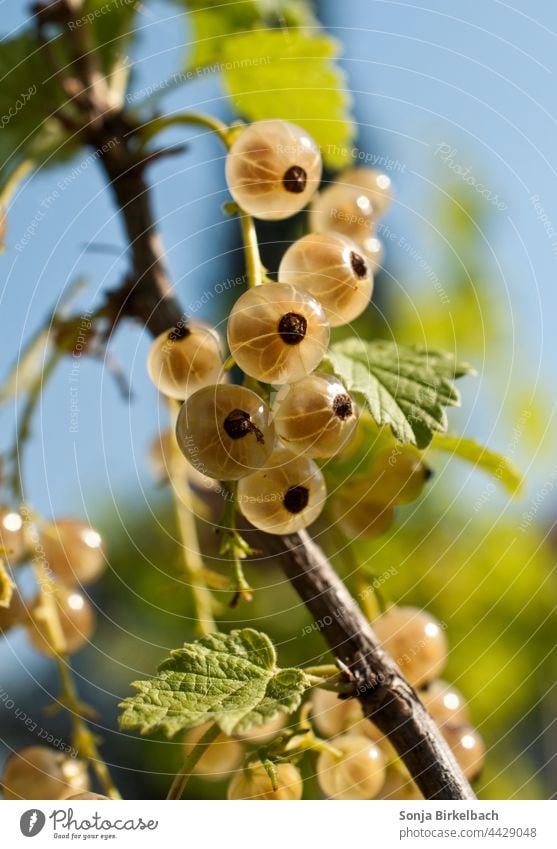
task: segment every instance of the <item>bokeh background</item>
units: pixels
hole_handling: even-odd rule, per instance
[[[557,70],[557,8],[546,2],[481,3],[324,0],[315,4],[319,19],[342,44],[342,62],[359,126],[358,150],[389,170],[397,195],[383,226],[386,256],[366,332],[392,332],[400,342],[443,346],[475,364],[479,375],[461,382],[462,409],[450,413],[451,429],[485,442],[510,458],[527,476],[523,497],[514,503],[488,477],[457,460],[431,456],[437,473],[426,497],[402,513],[394,531],[360,551],[378,573],[393,570],[385,590],[392,599],[427,607],[445,623],[452,648],[447,675],[470,700],[472,717],[487,741],[489,759],[478,789],[483,798],[550,798],[557,790],[555,714],[555,514],[557,483],[555,412],[557,217],[557,118],[552,81]],[[104,363],[82,361],[78,374],[78,430],[71,431],[70,361],[64,361],[44,393],[24,460],[25,497],[46,516],[85,515],[106,535],[111,559],[107,576],[90,592],[100,617],[97,634],[75,662],[82,695],[102,712],[98,729],[125,795],[133,798],[161,796],[180,757],[179,745],[158,740],[138,741],[117,732],[116,706],[138,676],[151,673],[167,652],[192,636],[188,592],[178,576],[174,525],[168,494],[152,480],[146,450],[166,417],[144,370],[149,340],[143,328],[127,325],[110,344],[134,391],[128,405]],[[48,197],[76,163],[35,175],[19,191],[11,209],[7,252],[0,258],[0,333],[4,376],[65,290],[81,275],[87,282],[77,301],[84,311],[94,307],[102,291],[118,284],[127,269],[126,248],[120,221],[97,164],[87,163],[52,203],[23,248],[21,239]],[[226,218],[219,207],[227,198],[219,142],[181,128],[165,134],[169,142],[189,141],[187,153],[150,169],[155,206],[176,290],[187,310],[217,323],[225,317],[230,295],[212,298],[197,311],[196,299],[242,272],[237,223]],[[179,71],[192,40],[188,17],[172,3],[144,1],[139,14],[139,36],[133,50],[132,99]],[[223,620],[264,624],[279,646],[280,659],[300,661],[299,633],[310,620],[271,566],[265,575],[248,574],[262,588],[249,611],[225,612]],[[58,692],[53,669],[30,649],[19,632],[0,644],[0,684],[23,710],[34,714]],[[235,116],[216,72],[165,92],[161,109],[207,111],[229,120]],[[34,743],[14,715],[0,704],[0,761],[16,746]],[[27,3],[22,0],[0,1],[0,36],[6,37],[25,24]],[[3,409],[1,448],[9,446],[20,409],[15,401]],[[265,228],[263,255],[273,270],[281,235]],[[315,663],[325,649],[315,632],[303,640],[303,656]],[[198,796],[222,795],[223,786],[196,783],[191,791]],[[40,718],[41,725],[61,734],[68,730],[63,717]]]

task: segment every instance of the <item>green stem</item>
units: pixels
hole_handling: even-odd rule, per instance
[[[227,484],[228,494],[222,519],[226,537],[221,546],[220,554],[229,554],[231,561],[231,569],[232,587],[234,594],[230,607],[234,607],[240,599],[248,602],[252,600],[252,589],[243,572],[242,560],[253,553],[249,546],[237,530],[236,521],[236,515],[237,507],[236,503],[237,481]]]
[[[180,770],[175,777],[173,781],[167,796],[167,800],[177,800],[181,799],[185,790],[193,769],[198,762],[218,736],[220,732],[219,728],[216,724],[212,724],[207,730],[184,760]]]
[[[254,287],[263,283],[263,268],[260,256],[257,234],[254,222],[251,216],[240,209],[239,213],[241,224],[244,247],[248,285]]]
[[[0,207],[7,208],[10,201],[20,182],[31,172],[35,165],[34,160],[28,159],[21,162],[12,172],[5,183],[0,195]]]
[[[154,118],[143,126],[139,132],[139,134],[142,144],[144,145],[160,132],[170,127],[182,125],[192,125],[204,127],[213,132],[218,136],[227,148],[230,146],[229,132],[229,128],[225,123],[214,117],[202,114],[188,113],[181,113],[174,115]]]

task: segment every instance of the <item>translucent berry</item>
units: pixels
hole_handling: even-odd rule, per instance
[[[249,214],[259,219],[276,220],[287,218],[301,210],[309,201],[318,187],[322,170],[322,164],[319,149],[308,133],[297,125],[282,120],[267,120],[254,123],[239,132],[231,147],[226,160],[226,178],[231,194],[238,205]]]
[[[346,169],[337,178],[337,184],[360,190],[370,198],[376,217],[384,215],[391,204],[392,198],[392,183],[390,177],[385,173],[373,168],[363,167]]]
[[[242,744],[236,740],[232,739],[222,733],[217,736],[194,766],[193,772],[207,780],[221,780],[238,768],[243,760],[244,748]],[[184,744],[184,753],[187,757],[211,724],[206,724],[196,727],[187,733]]]
[[[316,772],[319,785],[324,794],[330,799],[343,800],[368,800],[377,796],[385,780],[385,768],[383,755],[379,748],[365,736],[358,736],[349,733],[332,739],[330,744],[341,753],[339,758],[327,751],[321,753],[318,758]]]
[[[354,437],[358,416],[358,409],[343,385],[335,377],[322,373],[316,372],[288,387],[281,397],[279,393],[277,409],[274,421],[277,434],[286,445],[297,453],[319,458],[333,457]]]
[[[273,449],[275,441],[275,433],[269,408],[257,394],[246,388],[234,385],[216,385],[204,388],[195,393],[184,403],[177,418],[176,435],[180,449],[195,469],[202,474],[219,480],[235,480],[251,473],[265,464]]]
[[[361,250],[366,258],[372,275],[382,268],[385,255],[385,251],[383,243],[379,237],[373,233],[360,241],[358,246]]]
[[[284,728],[287,718],[285,714],[279,713],[274,718],[259,726],[253,726],[246,731],[234,734],[240,739],[250,743],[259,745],[272,739]]]
[[[364,719],[361,706],[357,699],[339,699],[338,694],[322,689],[316,688],[312,694],[311,700],[312,708],[312,720],[318,732],[325,737],[331,737],[339,735]]]
[[[390,449],[385,449],[378,453],[373,463],[369,492],[370,496],[379,498],[386,503],[397,505],[410,503],[419,497],[431,475],[430,468],[424,463],[422,453],[412,446],[396,444]]]
[[[89,781],[86,764],[82,761],[45,746],[36,745],[24,748],[11,755],[5,763],[1,781],[3,795],[6,800],[28,799],[33,800],[50,800],[65,799],[70,792],[76,793],[89,790]]]
[[[40,534],[40,542],[46,564],[62,582],[68,585],[91,582],[99,578],[107,565],[102,545],[102,538],[98,531],[82,521],[70,518],[61,518],[42,528]]]
[[[334,182],[321,191],[314,199],[311,206],[309,224],[311,231],[318,233],[337,233],[349,237],[359,246],[372,235],[376,216],[376,212],[367,194],[357,188],[347,186]]]
[[[285,534],[294,533],[312,524],[322,511],[326,498],[326,488],[323,476],[316,464],[309,458],[297,455],[288,449],[280,447],[274,451],[265,467],[239,481],[237,496],[239,509],[248,521],[261,530],[273,534]]]
[[[414,607],[406,606],[398,607],[394,606],[373,621],[373,629],[387,651],[400,668],[403,674],[412,686],[419,687],[438,676],[444,667],[447,659],[448,649],[445,633],[440,623],[427,612]]]
[[[450,684],[442,680],[435,680],[430,682],[425,689],[419,691],[420,699],[432,717],[441,728],[448,724],[454,726],[467,724],[469,720],[469,714],[467,704],[460,692]]]
[[[483,739],[477,730],[471,726],[456,726],[444,725],[442,732],[463,772],[466,777],[471,780],[477,778],[483,768],[486,751]]]
[[[102,795],[94,793],[88,792],[84,792],[71,796],[65,797],[67,801],[84,800],[95,800],[97,801],[102,800],[106,800],[110,801],[109,797]]]
[[[333,233],[310,233],[292,244],[283,257],[279,270],[279,278],[280,282],[294,285],[306,291],[320,302],[324,309],[330,326],[338,326],[351,322],[363,312],[369,304],[373,287],[373,280],[368,262],[357,245],[346,237]]]
[[[218,491],[219,485],[215,480],[200,473],[187,462],[185,457],[178,449],[177,456],[175,450],[177,446],[175,430],[168,429],[161,432],[154,437],[150,445],[148,458],[150,469],[156,482],[161,485],[170,482],[172,471],[179,475],[183,473],[193,487],[202,491]]]
[[[23,517],[19,512],[8,507],[0,507],[0,546],[3,550],[1,553],[3,558],[10,563],[16,563],[24,557],[27,549]]]
[[[402,763],[399,761],[387,766],[385,782],[377,798],[384,800],[402,800],[406,801],[419,800],[423,799],[421,792]]]
[[[89,601],[77,590],[58,585],[50,598],[56,606],[60,623],[62,644],[60,647],[61,653],[71,655],[80,650],[90,639],[93,633],[95,625],[95,616],[93,608]],[[28,636],[33,646],[41,653],[51,657],[55,655],[55,650],[51,643],[51,636],[44,617],[46,612],[43,605],[49,601],[41,602],[37,599],[31,606],[31,615],[33,619],[26,627]]]
[[[361,486],[349,483],[336,493],[333,505],[334,515],[344,533],[349,537],[367,539],[374,539],[386,533],[393,524],[395,515],[393,507],[388,504],[377,501],[375,492],[370,495],[367,484]]]
[[[288,284],[272,283],[252,288],[237,300],[231,312],[228,323],[228,340],[231,352],[238,366],[247,374],[266,383],[291,383],[304,377],[317,367],[325,354],[329,341],[330,329],[322,306],[308,294]]]
[[[222,347],[220,339],[215,330],[197,322],[188,322],[187,325],[179,325],[160,334],[152,343],[148,356],[147,367],[150,378],[162,394],[175,399],[183,400],[201,387],[217,382],[220,376],[223,363]]]
[[[289,763],[280,763],[276,766],[278,787],[274,791],[272,783],[262,764],[247,767],[238,771],[231,780],[228,789],[227,796],[229,800],[301,800],[303,792],[303,783],[299,770],[293,765]]]

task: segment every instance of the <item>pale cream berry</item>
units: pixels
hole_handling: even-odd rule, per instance
[[[215,330],[197,322],[188,322],[165,331],[156,338],[151,345],[147,361],[147,370],[152,381],[163,395],[179,400],[183,400],[200,388],[218,381],[222,371],[223,357],[221,340]]]
[[[268,220],[277,220],[290,217],[306,206],[318,187],[322,171],[322,164],[319,149],[309,134],[297,125],[282,120],[266,120],[252,124],[239,132],[231,146],[226,161],[226,179],[233,198],[243,210],[256,218]]]
[[[272,739],[282,731],[287,721],[287,715],[280,713],[262,725],[252,727],[243,732],[235,733],[236,737],[251,744],[255,744],[259,745]]]
[[[57,645],[53,644],[53,637],[47,624],[46,613],[47,615],[49,601],[53,603],[57,612],[61,631],[60,636],[61,643],[59,647],[60,653],[70,655],[75,653],[88,643],[94,631],[95,625],[95,615],[93,607],[86,597],[75,589],[66,588],[62,585],[57,585],[48,599],[36,600],[30,604],[30,613],[33,620],[26,625],[27,635],[34,648],[41,653],[51,657],[56,655]]]
[[[336,178],[336,182],[343,186],[360,190],[369,197],[374,209],[375,216],[379,217],[385,214],[392,201],[392,182],[389,176],[377,169],[366,167],[357,167],[345,170]]]
[[[221,732],[211,743],[192,769],[193,772],[207,780],[221,780],[238,768],[242,762],[244,754],[244,746],[236,740],[232,739]],[[211,723],[194,728],[186,734],[184,744],[184,755],[188,756],[211,725]]]
[[[472,780],[478,777],[484,765],[486,751],[485,744],[478,730],[468,725],[458,726],[445,725],[442,729],[443,735],[450,747],[466,778]]]
[[[317,233],[336,233],[344,235],[352,240],[359,246],[372,235],[376,216],[375,210],[368,196],[361,190],[333,182],[321,191],[314,199],[311,205],[309,222],[310,230]]]
[[[312,694],[311,701],[312,708],[311,713],[313,723],[320,734],[325,737],[337,736],[363,720],[363,715],[361,705],[357,699],[340,699],[336,693],[322,689],[316,688]]]
[[[61,518],[41,528],[39,539],[46,564],[62,582],[70,586],[81,583],[88,583],[98,579],[107,566],[101,534],[83,521],[70,518]]]
[[[319,516],[325,504],[326,496],[326,487],[323,475],[315,463],[307,457],[294,454],[291,450],[280,447],[274,451],[265,467],[242,479],[238,484],[237,499],[238,507],[247,520],[260,530],[273,534],[285,534],[294,533],[312,524]]]
[[[67,801],[86,800],[90,801],[91,800],[99,801],[100,800],[106,800],[110,801],[109,797],[102,795],[94,793],[88,792],[85,792],[74,795],[65,797]]]
[[[448,724],[455,726],[468,724],[470,718],[467,703],[459,691],[452,685],[442,680],[432,680],[426,688],[419,691],[420,699],[436,723],[442,728]]]
[[[387,766],[385,782],[377,797],[378,799],[387,800],[397,800],[410,801],[423,799],[423,795],[401,762],[397,762]]]
[[[354,436],[358,418],[358,408],[340,381],[334,377],[321,372],[316,372],[291,385],[277,399],[277,406],[274,422],[277,434],[284,444],[295,452],[317,458],[326,458],[334,456],[342,450]]]
[[[370,484],[368,494],[370,498],[374,497],[386,503],[390,503],[394,506],[410,503],[419,497],[431,475],[431,470],[424,462],[422,452],[411,445],[397,443],[391,448],[380,451],[373,461]]]
[[[385,779],[385,767],[383,753],[374,743],[364,736],[348,733],[330,740],[331,745],[340,753],[339,758],[328,751],[322,752],[318,758],[316,772],[319,785],[322,791],[329,799],[342,800],[367,800],[375,798],[380,791]]]
[[[257,394],[246,388],[234,385],[215,385],[198,390],[182,406],[177,418],[176,435],[178,446],[194,468],[201,474],[220,480],[236,480],[251,473],[265,464],[274,448],[275,432],[269,408]]]
[[[378,236],[373,233],[359,242],[358,246],[363,253],[368,263],[371,274],[376,274],[383,266],[385,255],[385,251],[383,243]]]
[[[68,793],[86,791],[90,788],[86,763],[76,758],[71,758],[66,754],[45,746],[36,745],[24,748],[11,755],[6,761],[0,783],[5,800],[27,799],[32,800],[55,800],[67,798]]]
[[[334,515],[344,533],[349,537],[365,539],[374,539],[386,533],[393,524],[395,515],[393,507],[377,500],[375,494],[369,495],[367,484],[362,487],[349,484],[344,488],[338,491],[333,502],[333,509]]]
[[[368,307],[373,288],[373,280],[368,261],[362,254],[361,249],[351,240],[335,233],[310,233],[293,243],[284,255],[279,268],[279,281],[299,287],[318,300],[324,308],[329,323],[332,327],[345,324],[357,318]]]
[[[419,687],[438,676],[446,664],[448,649],[446,636],[440,623],[426,611],[410,606],[394,606],[373,621],[373,629],[386,650],[397,664],[405,677],[412,686]]]
[[[238,771],[231,780],[228,789],[227,796],[229,800],[301,800],[303,793],[303,782],[299,771],[292,763],[281,763],[276,765],[278,789],[274,790],[271,780],[262,764],[246,767]]]
[[[19,562],[25,555],[28,547],[25,532],[23,516],[16,510],[4,506],[0,508],[0,548],[3,549],[0,553],[3,558],[9,563],[13,564]]]
[[[168,483],[173,476],[180,475],[187,479],[190,485],[202,491],[219,491],[219,484],[215,480],[199,472],[189,464],[177,445],[175,430],[168,429],[161,432],[154,437],[149,448],[148,459],[150,469],[154,479],[160,485]]]
[[[308,294],[293,286],[281,283],[269,283],[252,288],[237,300],[230,314],[228,325],[228,340],[231,352],[238,366],[248,375],[266,383],[291,383],[304,377],[317,367],[325,354],[329,341],[330,329],[323,307]]]

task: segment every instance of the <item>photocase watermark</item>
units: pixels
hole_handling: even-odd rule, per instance
[[[17,115],[37,93],[37,87],[34,83],[24,92],[22,92],[14,103],[5,114],[0,117],[0,129],[5,128]]]
[[[508,210],[508,204],[501,200],[498,194],[494,192],[483,184],[472,172],[472,166],[464,166],[457,161],[458,150],[445,142],[441,142],[435,149],[435,153],[447,167],[493,206],[500,211]]]
[[[76,330],[76,339],[71,353],[72,363],[68,377],[69,393],[69,433],[77,433],[79,429],[79,418],[80,414],[79,397],[79,383],[81,364],[81,359],[87,347],[88,339],[92,326],[92,312],[86,311],[80,317]]]
[[[541,507],[548,496],[555,492],[557,484],[557,467],[555,467],[546,481],[531,500],[529,508],[522,513],[522,519],[518,527],[523,533],[530,527],[537,515]]]
[[[535,194],[530,197],[530,200],[535,211],[537,220],[541,222],[544,230],[549,239],[551,239],[551,249],[553,253],[557,255],[557,232],[543,205],[541,203],[539,194]]]
[[[20,254],[38,231],[42,222],[66,190],[73,184],[76,179],[88,169],[91,164],[96,161],[120,142],[116,139],[111,139],[75,166],[64,178],[59,180],[55,188],[44,198],[32,219],[26,228],[20,240],[14,247]]]
[[[4,688],[0,687],[0,705],[6,710],[12,713],[31,733],[36,735],[40,740],[44,741],[51,746],[67,754],[72,758],[78,757],[78,751],[64,742],[62,737],[56,736],[43,727],[32,718],[29,714],[16,704],[14,700]]]
[[[346,159],[349,158],[353,161],[354,165],[360,165],[371,166],[387,172],[395,172],[404,173],[406,170],[406,164],[402,163],[400,160],[367,151],[363,151],[356,147],[350,147],[334,144],[327,144],[323,150],[325,151],[328,156],[341,157]]]
[[[96,8],[80,17],[67,22],[67,26],[70,31],[74,31],[92,23],[108,14],[114,10],[129,6],[134,7],[139,5],[139,0],[110,0],[110,2]]]
[[[126,99],[128,103],[135,103],[151,97],[163,91],[174,87],[182,83],[233,70],[257,67],[269,64],[272,60],[272,56],[263,56],[241,59],[234,59],[215,63],[175,73],[164,79],[127,94]]]
[[[405,236],[396,232],[385,223],[380,221],[377,225],[376,230],[377,234],[386,243],[392,243],[413,260],[413,261],[424,274],[426,279],[431,283],[442,304],[446,305],[450,304],[450,298],[439,278],[431,266],[414,245],[409,242]]]

